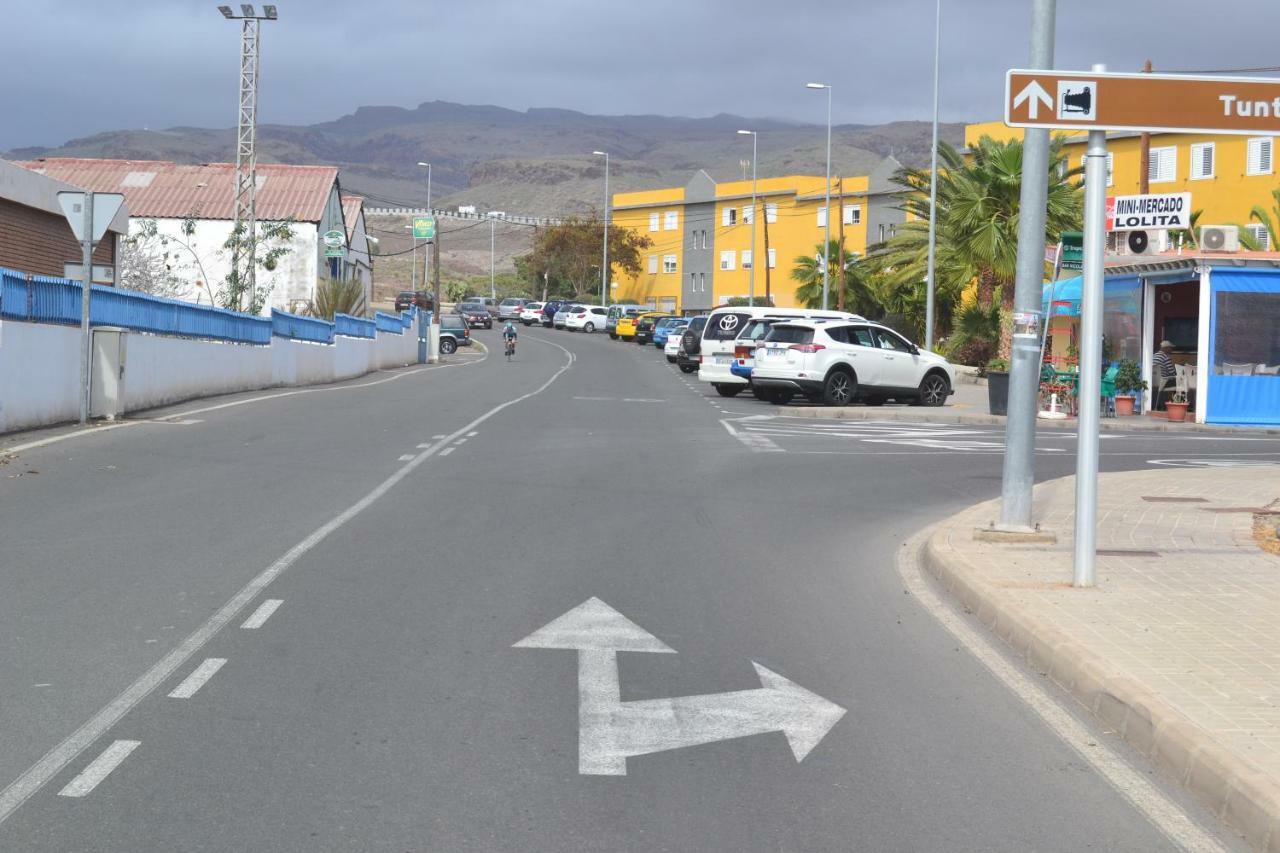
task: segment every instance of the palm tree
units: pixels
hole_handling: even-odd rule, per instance
[[[338,280],[325,277],[318,282],[315,298],[310,307],[310,314],[333,322],[335,313],[355,314],[363,308],[364,296],[362,283],[356,279]]]
[[[859,266],[856,254],[846,251],[844,255],[844,276],[840,276],[840,242],[832,238],[827,247],[827,263],[830,270],[829,285],[829,307],[833,308],[840,304],[840,289],[843,283],[844,310],[862,315],[875,314],[879,306]],[[822,308],[822,242],[814,246],[814,255],[796,257],[789,277],[798,284],[795,294],[796,301],[808,308]]]
[[[1270,212],[1261,205],[1255,205],[1250,211],[1250,219],[1262,224],[1268,236],[1268,246],[1274,249],[1280,245],[1280,189],[1272,189],[1273,206]],[[1241,227],[1240,232],[1242,245],[1251,250],[1257,250],[1261,248],[1259,241]]]

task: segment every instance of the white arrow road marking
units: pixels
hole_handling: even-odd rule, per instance
[[[574,649],[579,653],[579,773],[586,775],[626,775],[626,758],[773,731],[783,731],[798,762],[803,760],[847,711],[753,661],[762,688],[722,693],[626,702],[621,702],[617,655],[619,651],[674,653],[672,649],[597,598],[592,598],[515,644],[522,648]]]
[[[1040,102],[1050,109],[1054,108],[1054,99],[1047,90],[1042,87],[1036,80],[1032,80],[1015,98],[1013,104],[1015,109],[1028,101],[1028,115],[1031,120],[1037,120]]]

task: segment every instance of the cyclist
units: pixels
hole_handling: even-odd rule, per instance
[[[518,334],[513,321],[508,320],[502,331],[502,335],[506,345],[506,354],[509,359],[514,353]]]

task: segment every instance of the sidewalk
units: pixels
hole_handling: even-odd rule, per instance
[[[1099,488],[1097,588],[1085,590],[1072,588],[1074,477],[1036,487],[1036,514],[1043,527],[1056,534],[1057,544],[1003,544],[975,541],[974,529],[987,527],[998,512],[997,501],[980,504],[944,522],[931,535],[922,555],[925,565],[972,612],[1133,746],[1160,763],[1260,850],[1280,851],[1280,556],[1265,551],[1261,541],[1274,550],[1275,526],[1280,523],[1280,478],[1247,469],[1184,469],[1101,474]]]

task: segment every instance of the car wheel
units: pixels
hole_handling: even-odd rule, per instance
[[[879,397],[869,397],[863,402],[868,406],[881,406],[885,404],[887,398]]]
[[[441,338],[439,347],[441,354],[448,355],[453,354],[457,348],[457,344],[455,340],[451,338]]]
[[[937,373],[930,373],[922,380],[919,390],[919,401],[921,405],[932,407],[942,406],[945,402],[950,390],[948,380],[943,376]]]
[[[751,384],[750,389],[754,398],[758,400],[767,402],[769,399],[769,394],[765,388],[759,387]]]
[[[857,384],[856,379],[849,371],[842,369],[835,369],[828,375],[823,387],[823,401],[829,406],[846,406],[852,403],[857,394]]]
[[[743,386],[725,384],[721,383],[713,383],[713,386],[720,396],[728,398],[737,396],[743,388]]]
[[[682,372],[686,374],[690,374],[696,372],[698,368],[696,365],[691,365],[683,364],[678,366]]]
[[[595,328],[594,323],[589,322],[584,326],[583,331],[589,333],[595,333]]]

